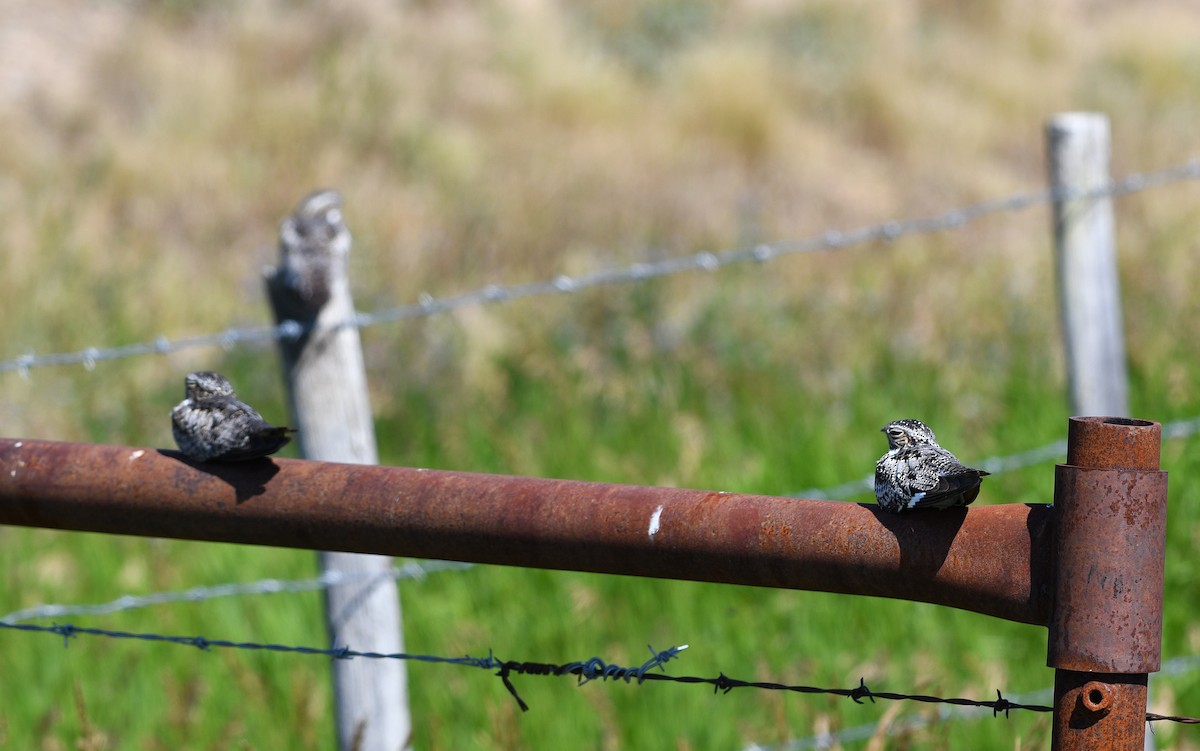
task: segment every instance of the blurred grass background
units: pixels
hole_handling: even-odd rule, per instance
[[[1170,166],[1193,157],[1200,106],[1200,20],[1186,2],[1111,3],[782,1],[384,2],[99,2],[9,0],[0,5],[0,221],[3,358],[198,334],[270,321],[259,270],[274,261],[277,223],[313,187],[338,187],[356,241],[351,263],[357,303],[364,311],[457,292],[916,216],[1044,185],[1042,125],[1051,113],[1098,109],[1113,118],[1115,175]],[[922,416],[965,461],[1041,445],[1066,435],[1066,404],[1047,210],[991,216],[953,232],[379,326],[363,331],[383,462],[393,464],[781,494],[865,476],[884,447],[877,428],[897,416]],[[602,658],[638,665],[646,645],[692,644],[672,672],[836,686],[991,698],[1050,686],[1043,630],[933,606],[726,586],[482,567],[402,585],[409,651],[551,661]],[[0,633],[0,747],[49,749],[324,748],[332,743],[327,660],[76,638],[66,650],[53,638]],[[890,707],[746,690],[715,696],[700,688],[516,679],[532,710],[523,716],[498,680],[478,671],[410,665],[417,748],[738,749],[881,720]],[[269,349],[204,350],[0,376],[0,432],[9,436],[171,446],[167,416],[190,369],[220,369],[271,419],[285,415],[276,355]],[[1198,185],[1178,184],[1118,200],[1117,219],[1134,414],[1163,421],[1200,414]],[[0,528],[0,613],[44,602],[99,603],[126,594],[315,572],[309,552]],[[322,645],[319,594],[230,599],[87,619],[88,625],[245,640]],[[1163,464],[1172,474],[1164,657],[1200,652],[1195,558],[1200,438],[1166,444]],[[1044,748],[1050,735],[1047,717],[1015,712],[1010,720],[937,721],[935,708],[903,706],[933,723],[887,742],[887,748]],[[990,479],[980,503],[1050,500],[1050,464]],[[1154,710],[1200,715],[1200,675],[1155,680]],[[1159,748],[1200,748],[1197,730],[1159,725]]]

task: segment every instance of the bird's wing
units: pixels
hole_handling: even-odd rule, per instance
[[[922,491],[914,494],[908,505],[909,509],[924,508],[943,508],[955,505],[968,505],[977,497],[979,487],[981,483],[981,476],[976,473],[944,476],[938,479],[936,486],[926,491]]]
[[[264,427],[252,431],[245,439],[243,443],[220,454],[214,458],[228,462],[249,460],[273,454],[290,442],[290,434],[297,431],[288,427],[279,427],[264,425]]]
[[[250,405],[236,398],[225,398],[220,400],[219,404],[214,405],[214,411],[218,416],[217,425],[226,420],[239,425],[245,425],[266,426],[270,424]]]
[[[260,414],[249,405],[236,399],[222,399],[220,403],[211,405],[212,422],[211,435],[214,444],[226,448],[213,454],[211,458],[224,461],[239,461],[266,455],[278,450],[290,440],[287,435],[290,429],[272,426],[264,420]]]
[[[917,455],[912,458],[921,468],[912,482],[913,493],[907,508],[943,508],[955,505],[968,505],[977,497],[982,478],[988,472],[963,466],[951,453],[939,447],[923,445],[912,447]]]

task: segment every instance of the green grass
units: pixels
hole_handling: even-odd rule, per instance
[[[271,262],[278,220],[313,186],[341,188],[356,242],[351,264],[357,304],[368,310],[502,282],[518,282],[915,216],[1043,185],[1041,121],[1058,110],[1101,108],[1113,118],[1115,174],[1182,163],[1194,147],[1197,19],[1173,1],[1090,9],[989,2],[963,10],[944,4],[630,2],[368,5],[194,3],[72,9],[78,36],[56,37],[55,2],[31,5],[0,39],[0,67],[36,86],[0,88],[0,226],[3,357],[206,333],[269,320],[258,269]],[[389,464],[779,494],[863,477],[883,448],[878,426],[901,415],[923,417],[965,461],[1032,448],[1065,436],[1067,412],[1047,214],[1037,209],[983,219],[959,230],[369,328],[363,334],[382,462]],[[1044,630],[921,604],[708,584],[486,567],[402,584],[408,650],[555,662],[597,657],[639,665],[649,645],[691,644],[670,672],[806,684],[989,698],[1048,687]],[[105,640],[0,632],[0,748],[327,748],[332,742],[328,659]],[[410,665],[417,748],[733,749],[882,721],[892,706],[749,689],[722,695],[698,686],[514,678],[531,710],[523,715],[498,679],[480,670]],[[1200,415],[1198,186],[1185,183],[1119,199],[1117,216],[1133,413],[1162,421]],[[12,436],[170,446],[167,418],[188,369],[220,369],[270,418],[285,415],[277,359],[271,350],[235,347],[0,376],[0,432]],[[125,594],[315,573],[310,552],[0,528],[0,614],[44,602],[101,603]],[[279,595],[165,606],[73,621],[105,628],[323,646],[319,594]],[[1200,438],[1166,444],[1162,463],[1171,473],[1164,658],[1200,652],[1196,547]],[[941,722],[934,707],[902,706],[932,723],[887,742],[887,748],[1044,748],[1050,731],[1045,715]],[[1053,471],[1050,464],[989,478],[981,503],[1049,501]],[[1200,715],[1200,675],[1155,680],[1154,710]],[[1159,726],[1159,748],[1200,748],[1195,729]]]

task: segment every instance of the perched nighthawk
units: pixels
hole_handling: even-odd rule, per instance
[[[295,432],[291,428],[270,426],[257,411],[237,398],[228,379],[216,372],[202,371],[188,374],[185,379],[186,398],[173,408],[171,415],[174,438],[179,448],[188,458],[198,461],[243,461],[273,454],[290,441],[288,433]]]
[[[924,508],[943,509],[970,504],[978,496],[981,480],[989,472],[964,466],[953,454],[939,445],[933,432],[919,420],[905,419],[891,422],[881,430],[887,434],[889,449],[876,463],[875,489],[878,505],[886,510],[897,513],[912,509]]]

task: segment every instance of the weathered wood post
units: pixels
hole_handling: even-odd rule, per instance
[[[319,191],[305,198],[282,224],[280,234],[281,265],[265,272],[266,285],[277,322],[295,321],[296,337],[279,340],[293,424],[298,429],[299,450],[304,458],[358,464],[379,464],[358,329],[352,325],[355,313],[348,280],[347,263],[352,237],[342,220],[340,195],[333,191]],[[384,653],[404,652],[399,598],[390,557],[322,551],[319,558],[324,571],[342,574],[345,581],[326,590],[326,613],[331,645]],[[340,748],[344,751],[393,751],[409,748],[411,731],[403,660],[338,660],[333,663],[336,722]]]
[[[1110,132],[1108,118],[1102,114],[1076,112],[1053,116],[1045,126],[1051,188],[1064,194],[1052,203],[1060,302],[1072,415],[1129,416],[1127,379],[1111,197],[1079,194],[1105,186],[1109,181]]]

